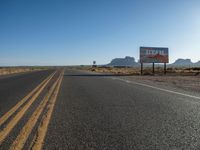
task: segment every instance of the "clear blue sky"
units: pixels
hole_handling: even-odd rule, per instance
[[[0,65],[68,65],[91,64],[94,59],[99,64],[106,64],[112,59],[117,57],[134,56],[138,61],[139,55],[139,46],[160,46],[169,47],[170,51],[170,62],[172,62],[177,58],[191,58],[194,62],[200,60],[200,0],[22,0],[0,0]]]

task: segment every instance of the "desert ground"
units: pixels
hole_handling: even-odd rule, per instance
[[[125,75],[120,78],[125,78],[125,79],[137,81],[148,84],[153,85],[159,86],[163,88],[164,87],[169,87],[169,88],[187,92],[200,93],[200,68],[167,68],[167,74],[165,75],[164,76],[163,69],[164,68],[158,67],[155,68],[155,73],[153,76],[152,72],[152,68],[148,67],[143,69],[143,75],[140,75],[140,68],[125,68],[105,67],[97,67],[95,68],[90,67],[86,68],[83,68],[86,70],[99,73],[106,73],[104,74],[111,73],[117,75]]]
[[[0,75],[5,75],[14,74],[28,72],[42,70],[47,69],[43,67],[0,67]]]

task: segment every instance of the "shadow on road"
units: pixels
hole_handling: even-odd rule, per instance
[[[110,77],[123,76],[133,76],[131,74],[127,75],[121,74],[64,74],[64,76],[78,77]]]

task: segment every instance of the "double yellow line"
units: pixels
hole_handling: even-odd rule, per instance
[[[32,130],[36,124],[40,116],[42,117],[42,121],[39,127],[38,128],[38,133],[36,134],[35,135],[31,145],[32,150],[33,149],[42,149],[43,142],[45,137],[48,126],[53,110],[55,103],[59,90],[62,80],[64,71],[62,71],[59,76],[58,78],[53,84],[43,99],[38,106],[22,129],[17,137],[10,147],[10,149],[14,150],[18,150],[23,149],[24,145],[26,142]],[[1,125],[7,121],[17,110],[19,110],[5,127],[4,129],[0,131],[0,146],[2,143],[16,125],[24,115],[26,112],[30,107],[46,86],[56,73],[57,72],[54,72],[31,92],[24,98],[18,103],[9,111],[3,116],[0,119],[0,125]],[[44,111],[46,107],[47,108],[47,112],[42,116],[41,115]]]
[[[39,134],[35,135],[34,139],[34,143],[32,147],[33,150],[38,150],[42,149],[43,144],[46,134],[48,127],[48,125],[50,121],[53,111],[58,94],[62,80],[63,76],[62,74],[60,78],[61,79],[59,79],[56,87],[54,93],[53,93],[50,101],[47,107],[47,109],[48,109],[46,113],[43,117],[40,125],[38,129],[38,133]],[[61,73],[63,74],[65,72]]]

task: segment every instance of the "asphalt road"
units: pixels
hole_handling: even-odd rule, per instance
[[[67,70],[63,79],[60,92],[45,140],[44,149],[48,150],[53,149],[78,149],[83,150],[87,149],[108,150],[126,150],[130,149],[141,150],[154,150],[159,149],[163,150],[176,149],[200,149],[200,100],[151,88],[118,80],[116,80],[121,78],[116,76],[90,74],[78,71]]]
[[[97,74],[74,70],[66,69],[62,79],[59,86],[60,88],[54,105],[52,105],[53,110],[49,120],[44,140],[42,142],[42,149],[49,150],[77,150],[153,150],[183,150],[193,150],[200,149],[200,98],[189,95],[185,95],[169,89],[162,89],[142,84],[136,84],[141,81],[131,82],[123,79],[119,76]],[[38,73],[31,73],[27,75],[21,75],[14,80],[10,78],[0,80],[0,86],[3,82],[5,87],[0,89],[0,96],[1,116],[17,103],[17,96],[22,98],[26,91],[25,84],[29,90],[33,88],[46,77],[52,73],[52,71],[46,71]],[[28,119],[25,119],[23,124],[12,130],[20,130],[12,134],[7,137],[9,140],[1,144],[0,149],[9,149],[9,147],[16,138],[22,128]],[[34,128],[30,135],[33,139],[29,137],[23,149],[29,149],[32,141],[36,141],[41,138],[34,139],[35,134],[38,130]],[[35,103],[35,107],[26,112],[28,118],[37,106]],[[6,95],[6,88],[8,92],[12,89],[15,94],[10,93]],[[13,97],[13,102],[9,101],[9,97]],[[42,122],[42,116],[41,118],[36,121]],[[51,108],[47,109],[41,115]],[[40,126],[39,122],[36,126]],[[36,135],[41,133],[39,131]],[[44,94],[48,92],[48,89]]]
[[[2,77],[0,77],[0,116],[2,116],[4,114],[12,107],[21,99],[25,96],[43,80],[51,73],[54,71],[52,70],[46,70],[42,71],[38,71],[25,73],[19,74],[10,75],[6,75]]]

